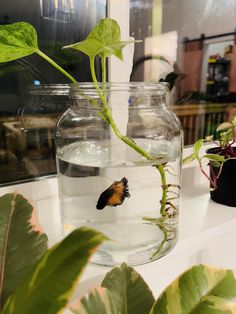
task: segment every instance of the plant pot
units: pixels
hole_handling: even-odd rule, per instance
[[[236,187],[235,183],[236,169],[236,160],[231,159],[225,162],[222,168],[222,172],[217,180],[217,188],[211,191],[210,190],[211,199],[216,202],[222,204],[233,207],[236,207]],[[218,148],[212,148],[208,150],[207,149],[207,153],[212,154],[216,154],[218,153],[220,149]],[[218,167],[212,167],[213,172],[217,176],[219,169]],[[212,179],[212,175],[210,173],[211,177]],[[234,148],[235,150],[236,152],[236,148]]]
[[[181,171],[182,139],[182,131],[179,121],[173,113],[168,110],[165,103],[167,89],[165,84],[128,83],[100,85],[100,96],[91,83],[80,84],[80,88],[76,85],[72,86],[71,91],[72,107],[67,110],[58,122],[56,133],[57,167],[58,171],[61,215],[64,235],[78,227],[89,226],[101,231],[111,239],[101,246],[92,258],[92,262],[111,266],[125,262],[131,265],[136,265],[146,263],[158,258],[170,251],[176,245],[178,230],[179,194]],[[108,118],[102,117],[105,100],[115,121],[108,123]],[[103,94],[103,104],[99,97]],[[136,151],[137,145],[141,151]]]

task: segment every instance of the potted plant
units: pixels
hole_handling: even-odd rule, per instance
[[[110,314],[114,313],[121,314],[156,314],[160,313],[173,314],[208,313],[235,313],[236,299],[236,281],[232,271],[205,265],[196,265],[187,270],[175,280],[155,299],[150,289],[144,280],[133,268],[123,264],[112,269],[107,273],[102,281],[101,286],[93,288],[89,293],[76,302],[71,303],[71,297],[77,285],[83,271],[91,256],[100,244],[109,240],[101,233],[88,228],[82,228],[75,230],[64,239],[51,248],[47,250],[47,238],[45,234],[34,230],[30,219],[33,211],[32,205],[21,195],[14,193],[0,196],[0,219],[1,223],[0,238],[0,314],[13,314],[17,313],[26,314],[55,314],[67,309],[67,313],[88,314]]]
[[[216,202],[222,204],[229,206],[236,206],[235,180],[236,168],[236,148],[235,144],[236,140],[236,117],[234,117],[231,122],[222,122],[217,128],[217,140],[212,136],[207,136],[206,139],[200,139],[193,145],[193,153],[185,158],[184,157],[183,163],[188,163],[194,160],[198,162],[201,172],[210,182],[210,191],[211,199]],[[213,144],[213,147],[208,149],[205,154],[201,154],[204,143]],[[207,162],[209,169],[209,173],[206,172],[204,168],[204,162]]]

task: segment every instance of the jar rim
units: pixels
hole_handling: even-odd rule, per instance
[[[136,94],[146,94],[155,96],[164,96],[168,92],[169,88],[169,84],[165,82],[110,82],[102,83],[98,83],[101,92],[120,92],[124,91]],[[93,82],[83,82],[81,83],[75,83],[71,84],[70,92],[72,96],[76,98],[81,96],[85,94],[86,95],[94,95],[98,93],[95,87]]]
[[[30,94],[43,95],[55,95],[53,94],[62,95],[69,95],[70,85],[71,84],[42,84],[38,85],[33,85],[29,86],[28,90]]]

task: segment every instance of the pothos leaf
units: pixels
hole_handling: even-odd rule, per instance
[[[26,22],[18,22],[13,24],[5,25],[0,25],[0,62],[6,62],[30,55],[38,51],[37,34],[35,28],[30,24]]]
[[[102,57],[107,57],[111,55],[115,55],[116,56],[120,59],[122,60],[122,49],[128,44],[135,41],[131,40],[132,41],[121,41],[120,28],[119,24],[114,20],[109,18],[104,18],[98,23],[90,33],[88,36],[88,39],[92,39],[96,40],[101,43],[104,48],[104,50],[99,51],[99,55]],[[110,47],[110,53],[109,51],[106,47]]]
[[[121,37],[120,32],[120,28],[118,24],[115,20],[108,18],[104,18],[99,21],[99,22],[90,33],[87,38],[90,39],[94,39],[100,42],[104,45],[108,46],[115,43],[119,42]]]
[[[123,56],[122,55],[122,49],[127,45],[136,41],[132,40],[128,41],[120,41],[120,28],[118,24],[115,20],[108,18],[104,18],[97,24],[84,41],[63,47],[64,48],[72,48],[80,51],[84,53],[90,57],[88,58],[94,58],[97,54],[101,57],[108,57],[114,55],[122,60]]]
[[[89,58],[93,58],[103,50],[108,49],[107,54],[110,49],[109,47],[105,47],[98,41],[94,39],[85,39],[84,41],[63,47],[63,49],[71,48],[82,52],[87,55],[88,55]]]

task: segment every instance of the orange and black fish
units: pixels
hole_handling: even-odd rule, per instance
[[[123,177],[120,181],[116,181],[109,187],[103,192],[101,194],[98,200],[96,207],[98,210],[102,210],[105,206],[114,206],[121,205],[126,197],[130,197],[130,195],[128,189],[128,182],[127,178]]]

